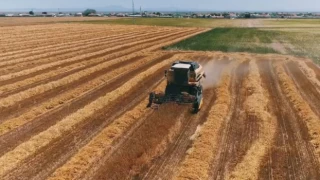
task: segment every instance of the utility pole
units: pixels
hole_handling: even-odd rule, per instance
[[[135,24],[134,10],[134,0],[132,0],[132,10],[133,20],[133,24]]]

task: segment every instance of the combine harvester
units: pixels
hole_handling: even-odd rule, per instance
[[[161,104],[167,103],[188,104],[192,104],[193,113],[197,113],[201,109],[203,97],[203,89],[201,83],[202,79],[206,77],[205,73],[202,66],[196,62],[177,61],[172,64],[170,69],[165,71],[165,75],[167,79],[167,85],[164,93],[158,93],[152,92],[149,96],[149,103],[147,107],[152,107],[153,103],[157,105],[157,108]]]

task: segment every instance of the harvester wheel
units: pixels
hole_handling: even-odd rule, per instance
[[[151,107],[155,98],[155,93],[153,92],[149,94],[149,102],[147,106],[147,108]]]
[[[200,107],[198,102],[195,102],[193,105],[193,113],[196,114],[198,113],[200,109],[198,108]]]

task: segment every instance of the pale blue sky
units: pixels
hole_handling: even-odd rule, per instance
[[[160,0],[156,1],[152,0],[135,0],[136,7],[142,6],[144,8],[153,8],[151,9],[173,7],[179,9],[179,8],[184,9],[225,10],[251,10],[268,11],[272,10],[279,11],[320,11],[320,0]],[[116,5],[128,8],[131,8],[131,0],[0,0],[0,9],[9,9],[32,8],[74,8],[103,7]]]

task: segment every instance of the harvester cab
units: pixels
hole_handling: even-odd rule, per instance
[[[147,107],[151,107],[155,104],[158,105],[166,103],[188,104],[192,104],[193,113],[197,113],[201,108],[203,97],[203,89],[201,83],[202,79],[206,76],[202,66],[196,62],[181,61],[177,61],[172,64],[170,69],[165,71],[165,75],[167,80],[167,85],[164,93],[158,93],[152,92],[149,96],[149,103]]]

